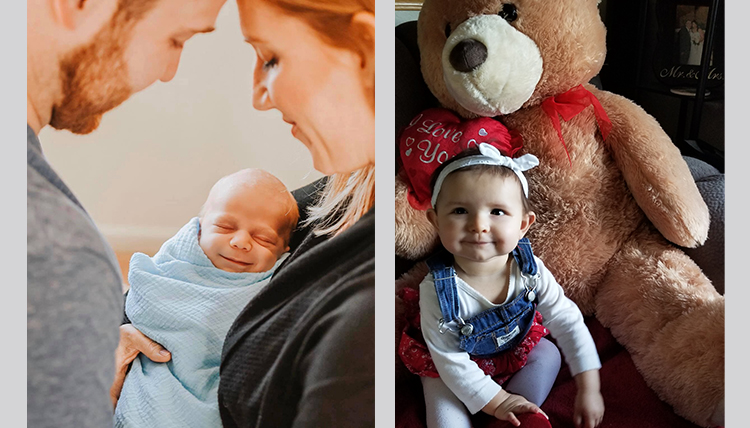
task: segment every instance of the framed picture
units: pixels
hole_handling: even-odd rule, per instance
[[[655,3],[656,23],[657,23],[656,46],[652,63],[655,76],[658,81],[670,87],[697,87],[700,77],[701,64],[708,62],[707,88],[723,85],[724,75],[724,23],[723,10],[719,11],[716,22],[710,22],[711,0],[661,0]],[[710,25],[715,25],[713,47],[710,52],[704,52],[707,31]]]

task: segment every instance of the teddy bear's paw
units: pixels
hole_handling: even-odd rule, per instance
[[[438,242],[438,236],[434,227],[430,224],[424,211],[414,209],[409,203],[407,199],[408,187],[397,177],[395,189],[395,254],[409,260],[417,260],[429,254],[436,246]]]
[[[662,317],[642,318],[643,311],[623,309],[632,315],[626,324],[611,326],[612,335],[629,351],[635,365],[646,383],[661,399],[672,407],[675,413],[696,424],[707,427],[719,425],[723,416],[722,404],[724,396],[724,297],[705,299],[704,304],[696,306],[682,315],[667,321]],[[654,302],[641,301],[641,305],[653,308],[653,312],[658,313],[659,305]],[[612,317],[603,317],[598,311],[597,318],[606,320]],[[679,295],[672,295],[670,299],[680,299]],[[625,308],[633,308],[628,303]]]
[[[654,343],[646,349],[636,349],[631,352],[634,362],[644,376],[645,380],[658,396],[671,405],[676,413],[701,426],[714,426],[723,424],[724,379],[724,320],[724,299],[720,298],[709,302],[672,321],[653,334]]]

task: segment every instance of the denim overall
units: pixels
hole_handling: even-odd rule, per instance
[[[429,258],[427,263],[433,275],[438,299],[443,318],[439,319],[439,331],[443,333],[450,328],[445,325],[454,320],[459,326],[460,338],[460,348],[473,356],[482,357],[494,356],[518,345],[526,335],[532,325],[536,310],[537,298],[535,291],[539,275],[529,240],[522,237],[512,254],[520,268],[526,290],[508,303],[488,309],[464,321],[459,315],[459,304],[456,286],[456,273],[452,265],[452,256],[444,251]]]

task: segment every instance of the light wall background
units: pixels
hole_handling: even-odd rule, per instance
[[[395,15],[395,27],[405,22],[410,21],[416,21],[419,15],[419,11],[407,10],[396,10]]]
[[[170,83],[157,82],[105,115],[99,128],[91,134],[80,136],[46,127],[39,133],[43,151],[54,168],[82,203],[116,251],[125,252],[140,251],[152,254],[189,219],[197,214],[211,187],[220,177],[247,167],[264,168],[280,178],[291,191],[323,176],[314,170],[309,152],[300,142],[292,137],[289,125],[283,122],[278,111],[257,112],[252,106],[252,75],[255,59],[254,49],[242,39],[236,2],[229,0],[221,10],[213,33],[196,35],[186,43],[178,71]]]

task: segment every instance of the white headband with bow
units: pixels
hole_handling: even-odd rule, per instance
[[[481,154],[466,157],[451,163],[441,171],[435,183],[431,201],[433,208],[435,207],[437,199],[444,180],[449,174],[459,169],[474,165],[478,165],[482,164],[502,166],[511,169],[518,177],[521,182],[525,197],[528,197],[528,184],[523,172],[535,167],[539,164],[538,158],[531,154],[526,154],[517,158],[513,158],[502,155],[496,147],[486,143],[480,143],[479,148]]]

